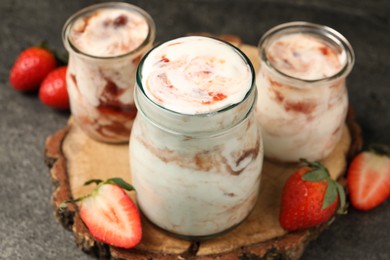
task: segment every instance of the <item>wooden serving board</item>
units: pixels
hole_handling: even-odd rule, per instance
[[[76,204],[70,204],[67,210],[63,212],[58,212],[58,207],[63,201],[84,195],[94,187],[82,186],[85,181],[94,178],[106,179],[112,177],[121,177],[131,183],[131,174],[129,168],[128,144],[114,145],[96,142],[85,135],[70,119],[68,125],[51,136],[47,138],[45,146],[45,157],[55,188],[52,199],[55,216],[62,225],[73,232],[79,248],[102,259],[238,259],[251,259],[255,256],[263,258],[272,257],[282,257],[282,259],[296,259],[300,257],[307,243],[321,233],[334,219],[319,227],[296,232],[287,232],[280,227],[278,219],[282,187],[289,176],[299,166],[294,164],[278,164],[264,160],[259,198],[254,209],[247,219],[238,227],[226,234],[216,238],[199,242],[183,240],[170,236],[153,225],[142,216],[143,237],[141,243],[134,249],[120,249],[95,241],[80,218]],[[332,177],[345,184],[343,176],[349,160],[362,146],[360,129],[354,120],[350,112],[344,129],[342,138],[331,155],[322,161],[328,168]],[[248,55],[257,71],[259,64],[257,47],[243,44],[237,37],[226,35],[220,37],[233,43]],[[134,193],[129,193],[133,200],[136,200]]]

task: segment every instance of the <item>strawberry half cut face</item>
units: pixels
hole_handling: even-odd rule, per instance
[[[59,207],[60,212],[67,207],[67,203],[79,202],[79,213],[81,218],[94,238],[99,241],[116,247],[127,248],[135,247],[141,240],[142,236],[142,230],[140,216],[137,207],[124,190],[133,191],[133,187],[120,178],[111,178],[105,181],[94,179],[87,181],[85,185],[93,183],[98,185],[91,193],[76,199],[64,201]]]
[[[88,197],[83,200],[80,206],[80,216],[93,236],[100,241],[117,247],[128,248],[134,247],[136,245],[140,242],[142,235],[141,224],[138,211],[135,205],[124,191],[119,187],[113,184],[105,184],[95,191]]]
[[[362,152],[355,157],[352,161],[348,171],[347,181],[350,197],[351,204],[357,209],[362,210],[369,210],[375,208],[387,199],[390,195],[390,149],[386,146],[382,146],[374,145],[367,151]]]

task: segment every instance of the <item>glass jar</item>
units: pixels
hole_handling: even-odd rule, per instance
[[[254,115],[257,93],[255,85],[253,68],[247,57],[237,49],[229,44],[218,41],[226,46],[248,66],[251,79],[249,83],[250,87],[239,102],[217,110],[198,114],[190,114],[173,111],[154,101],[146,94],[146,89],[143,83],[143,72],[150,53],[145,56],[138,69],[135,93],[135,99],[138,110],[138,114],[134,123],[130,140],[130,161],[133,184],[137,192],[138,205],[146,217],[153,223],[164,230],[182,238],[197,239],[207,238],[228,230],[240,224],[251,211],[255,204],[258,193],[263,156],[261,136]],[[199,46],[188,51],[197,56],[196,52],[203,47]],[[184,100],[180,100],[174,103],[179,103]],[[160,47],[156,46],[152,51]]]
[[[268,31],[261,39],[258,46],[260,54],[261,62],[256,81],[259,94],[256,110],[256,114],[262,129],[262,135],[264,143],[264,152],[266,157],[274,160],[288,162],[295,162],[302,158],[310,160],[320,160],[329,155],[341,138],[348,107],[348,97],[346,87],[346,77],[352,69],[354,62],[354,53],[348,41],[339,33],[329,27],[305,22],[292,22],[277,26]]]
[[[151,17],[143,10],[131,4],[110,2],[93,5],[83,9],[76,13],[68,19],[64,26],[62,34],[64,44],[69,53],[69,60],[67,74],[67,85],[70,101],[72,115],[75,123],[89,136],[99,141],[114,143],[128,142],[133,121],[136,115],[136,109],[133,96],[136,70],[142,55],[152,47],[155,36],[155,26]]]

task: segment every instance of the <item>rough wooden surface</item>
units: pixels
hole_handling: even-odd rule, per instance
[[[278,219],[281,191],[285,181],[296,168],[294,164],[278,164],[267,161],[264,162],[259,198],[254,210],[240,226],[228,233],[220,237],[200,242],[177,239],[166,234],[143,218],[143,240],[136,248],[128,250],[115,248],[95,241],[86,228],[78,215],[77,207],[74,203],[64,212],[58,212],[58,206],[64,200],[79,196],[89,192],[92,187],[84,187],[83,183],[92,178],[122,177],[131,183],[131,174],[129,168],[128,145],[112,145],[97,142],[89,138],[70,120],[67,126],[47,139],[45,154],[56,189],[53,194],[53,204],[57,220],[74,233],[77,245],[83,250],[101,258],[124,259],[170,259],[175,258],[218,259],[251,259],[255,256],[260,257],[285,257],[289,259],[296,259],[300,257],[307,243],[321,233],[333,220],[320,227],[297,232],[288,233],[280,227]],[[322,161],[328,168],[333,178],[343,182],[343,176],[349,157],[360,149],[362,143],[359,127],[350,116],[344,128],[342,139],[329,157]],[[244,45],[237,39],[233,39],[234,44],[240,47],[251,59],[256,70],[259,66],[257,50],[254,46]],[[130,194],[135,201],[134,194]]]

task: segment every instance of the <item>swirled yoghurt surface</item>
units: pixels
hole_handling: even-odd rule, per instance
[[[146,95],[153,101],[159,105],[169,110],[184,114],[203,114],[217,111],[242,101],[250,89],[252,82],[252,72],[249,65],[244,59],[233,47],[222,42],[211,38],[196,36],[190,36],[176,39],[165,43],[157,47],[150,52],[144,61],[141,73],[143,87]]]
[[[346,56],[345,52],[340,52],[330,45],[318,37],[309,34],[301,33],[296,33],[283,36],[271,43],[267,51],[267,58],[274,67],[283,73],[289,76],[305,80],[318,80],[330,77],[336,74],[342,69],[346,62]]]
[[[82,52],[91,55],[101,57],[108,57],[121,55],[129,52],[135,49],[143,43],[147,36],[149,29],[148,24],[144,17],[141,14],[123,9],[101,9],[76,20],[71,29],[69,36],[69,38],[73,45]]]

